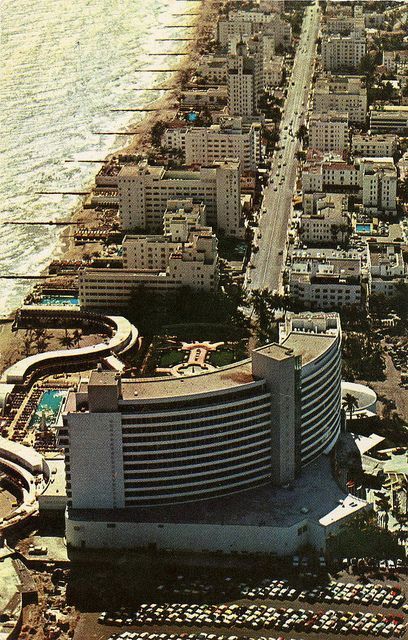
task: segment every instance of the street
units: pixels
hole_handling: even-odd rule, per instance
[[[253,255],[251,261],[255,268],[248,268],[245,282],[247,289],[260,289],[267,288],[280,291],[282,284],[282,269],[285,257],[287,233],[295,184],[297,163],[296,154],[301,146],[296,134],[301,124],[305,122],[308,106],[308,101],[314,68],[315,48],[320,22],[320,11],[316,3],[306,8],[299,42],[296,52],[291,76],[288,82],[288,89],[280,126],[280,139],[278,143],[279,148],[275,150],[270,175],[270,183],[265,187],[260,217],[259,228],[255,230],[259,251]]]

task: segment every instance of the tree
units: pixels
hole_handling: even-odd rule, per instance
[[[351,421],[353,416],[354,410],[358,408],[358,399],[353,395],[349,393],[347,393],[344,397],[342,403],[342,405],[346,412],[348,411],[349,413],[349,419],[351,423]]]
[[[78,347],[81,341],[82,337],[82,331],[78,329],[74,329],[72,337],[73,343],[76,347]]]
[[[307,125],[301,124],[296,134],[296,135],[299,140],[303,140],[306,138],[308,131],[308,130],[306,126]]]
[[[23,338],[23,343],[22,352],[25,357],[27,357],[31,355],[32,348],[35,343],[35,336],[33,330],[30,329],[25,331]]]
[[[167,123],[162,120],[158,120],[152,127],[151,132],[151,142],[154,147],[160,147],[162,137],[167,127]]]
[[[47,350],[47,348],[49,344],[49,338],[47,334],[47,331],[43,328],[38,328],[34,330],[34,334],[37,351],[41,353]]]
[[[65,330],[65,334],[59,339],[59,343],[64,347],[68,349],[72,348],[74,344],[74,341],[72,335],[71,336],[66,328]]]

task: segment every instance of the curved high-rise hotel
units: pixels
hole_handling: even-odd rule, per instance
[[[67,521],[67,539],[74,546],[92,545],[91,521],[104,522],[113,545],[126,546],[126,541],[116,540],[112,532],[122,522],[138,523],[139,517],[154,519],[155,514],[180,509],[190,512],[201,511],[223,499],[225,504],[236,499],[234,494],[255,496],[271,488],[290,485],[307,466],[333,447],[341,429],[341,332],[338,314],[306,313],[301,315],[288,314],[280,329],[279,342],[255,349],[248,360],[204,374],[178,378],[119,379],[113,372],[95,371],[67,401],[60,441],[65,447],[68,498]]]

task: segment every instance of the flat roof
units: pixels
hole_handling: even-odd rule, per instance
[[[291,527],[308,519],[326,526],[366,506],[366,502],[358,500],[353,495],[349,501],[346,495],[338,486],[332,476],[329,458],[324,455],[302,471],[301,475],[287,488],[275,487],[269,484],[245,491],[218,498],[174,505],[119,509],[72,510],[72,517],[76,520],[93,521],[118,521],[201,524],[251,526]],[[345,501],[346,507],[339,506],[339,500]],[[357,507],[352,507],[349,503],[356,502]]]
[[[336,335],[332,335],[312,334],[300,331],[295,331],[290,333],[288,337],[282,342],[282,346],[293,350],[294,355],[302,355],[302,364],[308,364],[326,352],[329,347],[336,341],[337,337]]]
[[[130,400],[137,402],[142,399],[146,400],[160,398],[180,397],[220,391],[231,389],[247,384],[255,383],[252,373],[252,367],[251,360],[246,360],[216,371],[212,371],[184,377],[148,378],[140,378],[130,381],[122,380],[122,398],[125,402]]]

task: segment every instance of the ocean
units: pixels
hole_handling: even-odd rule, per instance
[[[64,227],[16,225],[3,224],[8,221],[65,220],[78,203],[78,197],[65,195],[39,195],[37,191],[82,191],[90,184],[100,165],[89,163],[67,163],[67,159],[101,159],[109,153],[125,145],[127,137],[95,135],[96,131],[119,131],[130,122],[142,118],[144,114],[112,113],[110,109],[142,107],[161,96],[163,92],[142,90],[161,83],[172,74],[150,74],[147,70],[163,66],[174,67],[180,58],[152,56],[147,54],[162,51],[178,51],[182,42],[158,42],[156,38],[179,37],[185,33],[181,28],[164,28],[170,24],[188,24],[189,16],[177,17],[173,14],[191,11],[194,5],[185,0],[48,0],[2,0],[0,20],[0,46],[1,60],[0,83],[1,104],[0,115],[0,275],[39,274],[59,251],[61,233],[68,233]],[[12,279],[2,279],[0,291],[0,316],[7,315],[18,307],[32,286],[32,282]],[[139,68],[146,69],[146,73],[134,73]]]

